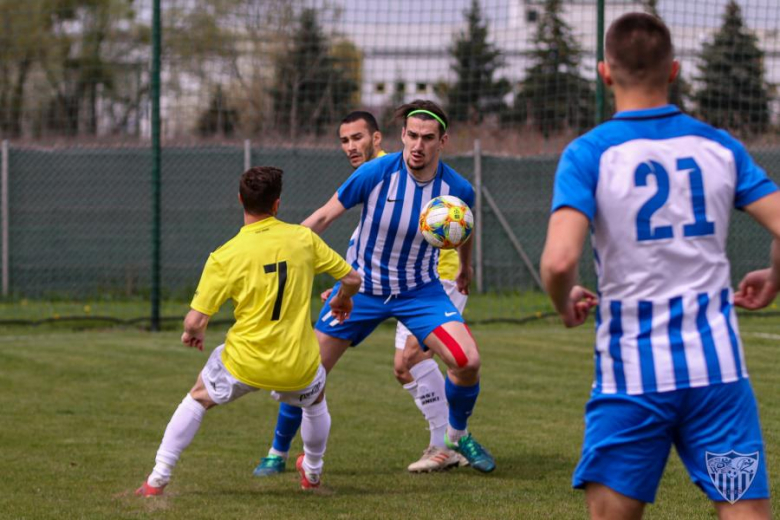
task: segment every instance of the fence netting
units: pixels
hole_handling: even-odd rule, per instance
[[[472,181],[480,170],[483,184],[481,286],[475,288],[465,317],[473,321],[522,320],[551,310],[535,280],[544,239],[557,157],[565,145],[614,111],[609,92],[599,101],[596,76],[599,2],[595,0],[445,0],[378,2],[351,0],[166,0],[161,7],[161,237],[160,288],[163,317],[178,320],[183,314],[209,252],[234,235],[242,223],[237,194],[238,177],[247,165],[274,165],[286,170],[280,219],[298,223],[326,201],[352,170],[337,140],[338,122],[353,109],[372,111],[380,123],[385,151],[400,151],[400,128],[391,116],[394,106],[418,98],[437,100],[453,119],[444,160]],[[3,293],[0,302],[0,322],[95,318],[148,323],[153,280],[152,117],[153,0],[0,0],[0,136],[3,140]],[[603,0],[605,25],[628,11],[646,11],[663,18],[671,30],[682,73],[669,92],[673,101],[687,112],[737,135],[775,180],[780,180],[780,99],[775,87],[780,79],[780,8],[774,0]],[[742,213],[732,219],[729,249],[734,279],[767,263],[769,236]],[[330,245],[343,253],[359,215],[353,210],[323,235]],[[584,283],[596,284],[591,258],[587,254],[580,269]]]

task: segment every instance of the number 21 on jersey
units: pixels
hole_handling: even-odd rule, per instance
[[[670,191],[670,176],[662,165],[655,161],[648,161],[640,164],[634,172],[634,182],[636,187],[642,187],[647,186],[649,176],[654,176],[656,180],[657,190],[654,195],[643,204],[636,217],[636,225],[637,238],[639,242],[674,238],[674,231],[671,225],[652,227],[651,222],[652,215],[667,203]],[[696,161],[691,157],[677,159],[676,164],[678,174],[688,173],[687,177],[690,183],[691,203],[693,211],[694,221],[683,226],[683,236],[687,238],[713,235],[715,231],[715,223],[707,220],[705,193],[702,172]],[[681,182],[682,174],[674,178],[674,182]]]

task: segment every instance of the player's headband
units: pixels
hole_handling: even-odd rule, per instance
[[[447,127],[446,123],[442,120],[443,119],[431,111],[422,109],[417,109],[419,110],[414,110],[407,114],[406,118],[408,119],[410,117],[417,114],[426,114],[432,117],[436,120],[441,124],[444,131],[446,131]]]

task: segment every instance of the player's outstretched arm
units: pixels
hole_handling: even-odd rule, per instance
[[[776,192],[747,205],[744,209],[774,236],[771,251],[771,259],[769,268],[748,273],[740,283],[734,297],[735,304],[743,308],[754,310],[764,308],[774,301],[780,289],[780,192]]]
[[[578,265],[588,227],[588,218],[582,213],[569,207],[563,207],[552,214],[549,222],[546,242],[541,261],[541,278],[556,310],[567,327],[579,326],[586,320],[590,309],[597,304],[597,298],[595,294],[577,285]]]
[[[339,280],[340,284],[339,291],[330,299],[331,315],[341,323],[348,319],[352,309],[352,298],[359,290],[362,283],[362,276],[353,268],[347,275]]]
[[[182,343],[190,347],[198,348],[202,352],[206,328],[209,321],[209,316],[193,309],[189,311],[184,321],[184,331],[181,338]]]
[[[316,233],[320,234],[328,228],[333,221],[343,214],[346,210],[338,198],[338,193],[335,193],[328,202],[317,210],[300,224],[311,229]]]

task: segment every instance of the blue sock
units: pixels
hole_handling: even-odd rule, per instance
[[[280,452],[289,452],[291,443],[301,425],[303,413],[302,408],[283,403],[280,406],[273,444],[273,448]]]
[[[468,418],[471,415],[480,391],[480,387],[479,382],[472,386],[460,386],[452,383],[448,376],[445,380],[445,392],[449,407],[449,423],[452,428],[458,430],[466,430]]]

